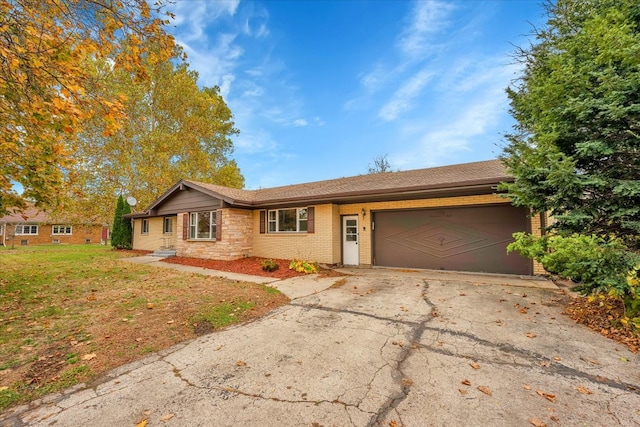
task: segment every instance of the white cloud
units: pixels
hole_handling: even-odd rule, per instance
[[[422,90],[433,77],[434,73],[427,69],[423,69],[404,83],[389,102],[383,106],[379,113],[379,117],[386,121],[393,121],[401,114],[412,109],[412,101],[419,96]]]
[[[433,48],[432,41],[432,36],[448,27],[449,23],[448,19],[451,13],[456,8],[455,4],[438,1],[417,1],[414,9],[411,14],[412,19],[408,26],[405,28],[399,38],[398,43],[400,50],[406,55],[412,57],[423,54]]]
[[[186,41],[199,41],[201,42],[207,38],[207,27],[219,18],[223,16],[232,16],[236,13],[240,0],[219,0],[214,2],[202,1],[177,1],[168,9],[176,16],[172,22],[177,28],[181,34],[181,38]]]
[[[229,93],[231,89],[231,83],[235,80],[235,76],[232,74],[226,74],[221,77],[221,84],[219,85],[220,89],[220,93],[223,98],[228,98]]]
[[[259,97],[263,95],[264,93],[264,88],[260,86],[253,82],[248,81],[250,82],[244,82],[247,87],[247,88],[243,90],[242,95],[244,97]]]
[[[499,122],[508,106],[508,102],[504,89],[505,83],[518,70],[517,66],[502,66],[498,57],[486,62],[493,65],[466,71],[457,90],[450,90],[448,82],[439,86],[441,93],[436,96],[442,100],[428,116],[430,120],[422,121],[413,121],[400,132],[407,144],[400,144],[403,148],[402,152],[391,153],[390,157],[395,165],[403,169],[411,169],[455,162],[462,153],[486,149],[492,142],[497,142],[499,138]]]
[[[296,127],[306,127],[308,124],[307,120],[303,119],[297,119],[293,121],[292,125]]]
[[[363,87],[367,90],[371,92],[375,92],[388,80],[389,76],[389,71],[385,69],[385,67],[380,64],[376,64],[371,71],[367,73],[360,76],[360,82]]]

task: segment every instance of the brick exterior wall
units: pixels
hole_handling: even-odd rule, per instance
[[[371,211],[403,209],[466,206],[508,203],[508,200],[494,195],[477,195],[456,197],[338,205],[332,204],[315,205],[315,233],[260,233],[260,210],[253,210],[222,208],[222,238],[218,241],[183,240],[183,214],[178,214],[174,227],[173,240],[178,256],[223,260],[233,260],[248,256],[289,259],[298,258],[330,264],[338,264],[342,262],[342,215],[357,215],[359,222],[359,260],[362,267],[371,266],[372,254]],[[162,217],[150,219],[149,235],[140,235],[140,219],[135,220],[134,233],[134,249],[156,250],[163,246]],[[531,232],[536,235],[540,235],[541,231],[539,216],[530,219]],[[541,266],[534,262],[534,274],[545,274]]]
[[[27,245],[54,244],[72,244],[101,243],[101,238],[102,226],[98,225],[88,226],[76,225],[72,225],[72,234],[66,235],[53,234],[53,225],[59,225],[26,223],[21,225],[38,225],[38,234],[16,235],[14,238],[10,237],[14,234],[15,224],[2,224],[2,233],[0,233],[0,237],[8,247],[12,244],[12,238],[15,246],[20,246],[24,240]]]
[[[142,226],[142,219],[134,219],[132,236],[134,241],[132,243],[133,249],[140,250],[145,250],[152,251],[169,248],[175,248],[177,239],[177,231],[176,216],[171,217],[172,219],[172,233],[164,233],[164,217],[156,217],[148,218],[149,223],[148,234],[141,234]]]
[[[183,217],[189,213],[178,214],[177,219],[176,236],[177,234],[176,246],[177,256],[222,260],[233,260],[252,255],[253,230],[252,211],[241,209],[221,208],[222,216],[221,240],[217,241],[213,240],[209,241],[187,240],[182,240],[183,230]]]
[[[542,226],[540,218],[540,215],[535,215],[530,218],[531,234],[537,237],[542,237]],[[533,275],[545,275],[549,273],[544,269],[541,263],[537,262],[538,261],[533,261]],[[545,212],[545,220],[548,225],[549,217]]]
[[[489,195],[482,195],[440,198],[417,200],[406,200],[385,202],[367,203],[349,204],[340,206],[340,215],[358,215],[359,219],[359,257],[361,266],[371,266],[372,260],[371,211],[420,208],[428,208],[496,204],[503,204],[509,201],[493,194]],[[362,209],[365,209],[366,215],[362,216]]]
[[[325,204],[323,205],[315,205],[315,233],[260,233],[260,211],[256,210],[253,214],[254,233],[253,246],[253,254],[257,257],[291,259],[297,258],[331,264],[340,262],[340,219],[337,205]]]

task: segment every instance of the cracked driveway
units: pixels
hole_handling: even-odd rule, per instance
[[[258,321],[202,337],[110,372],[101,382],[48,397],[27,408],[18,408],[0,417],[1,425],[74,426],[133,426],[146,419],[149,426],[282,426],[402,426],[480,425],[503,426],[545,425],[640,426],[640,356],[561,315],[560,294],[557,290],[516,287],[494,284],[478,284],[471,275],[465,280],[443,280],[442,276],[374,269],[349,277],[344,285],[295,300]]]

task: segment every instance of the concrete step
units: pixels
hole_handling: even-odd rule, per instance
[[[175,257],[176,255],[176,251],[174,250],[157,250],[150,254],[151,256],[168,258],[169,257]]]

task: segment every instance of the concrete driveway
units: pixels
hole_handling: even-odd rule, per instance
[[[74,426],[133,426],[145,420],[149,426],[521,426],[591,426],[640,425],[640,356],[561,315],[558,289],[531,288],[514,278],[495,280],[489,276],[455,275],[376,270],[360,270],[342,285],[299,298],[258,321],[196,339],[111,372],[102,382],[49,397],[36,405],[15,409],[0,417],[1,425]],[[525,287],[504,285],[505,280]]]

